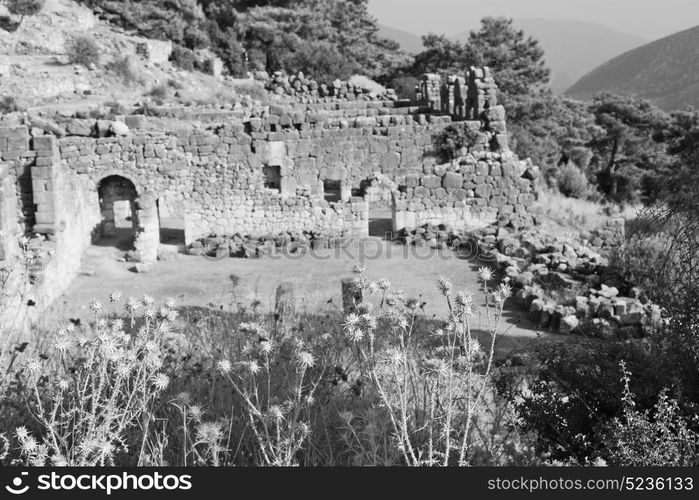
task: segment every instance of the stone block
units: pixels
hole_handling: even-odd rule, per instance
[[[442,187],[449,189],[458,189],[462,187],[463,183],[463,175],[453,172],[447,172],[444,176],[442,182]]]
[[[382,155],[381,155],[379,164],[383,172],[390,172],[398,168],[400,164],[401,157],[400,153],[394,152],[388,152]]]
[[[489,185],[485,184],[481,184],[476,186],[474,191],[476,197],[488,199],[491,195],[492,187]]]
[[[422,178],[422,185],[426,188],[436,188],[442,186],[442,180],[439,176],[433,175],[427,175]]]

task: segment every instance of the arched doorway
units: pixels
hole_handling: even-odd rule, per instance
[[[397,189],[397,185],[381,173],[376,172],[360,183],[360,191],[368,207],[368,236],[389,240],[392,240],[392,234],[395,228],[395,213]]]
[[[133,248],[135,239],[139,225],[136,201],[138,194],[134,184],[127,178],[117,175],[111,175],[101,180],[98,185],[98,191],[100,207],[101,219],[98,235],[98,243],[107,246],[113,246],[123,250],[129,250]]]

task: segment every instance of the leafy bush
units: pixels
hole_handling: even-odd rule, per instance
[[[415,87],[419,85],[419,80],[412,76],[400,76],[391,80],[388,86],[394,89],[399,98],[413,100],[415,97]]]
[[[132,62],[132,58],[128,56],[123,56],[121,57],[117,57],[108,63],[105,67],[105,69],[121,79],[125,84],[132,84],[136,82],[138,78],[138,73],[134,67]]]
[[[153,86],[147,93],[146,95],[154,98],[159,101],[161,101],[167,98],[169,94],[169,86],[167,82],[165,82]]]
[[[187,71],[192,72],[196,69],[197,59],[195,54],[193,51],[175,44],[170,56],[170,61],[178,68]]]
[[[625,364],[621,363],[624,383],[623,396],[623,416],[612,420],[602,432],[606,446],[605,453],[607,461],[617,466],[653,467],[664,466],[699,466],[699,435],[690,429],[690,423],[682,415],[677,401],[668,399],[665,391],[661,392],[653,410],[637,411],[635,399],[629,387],[631,373],[626,370]]]
[[[522,431],[535,433],[536,437],[536,448],[538,452],[547,454],[553,459],[583,463],[600,455],[605,445],[600,431],[611,419],[623,416],[623,407],[620,395],[624,387],[619,380],[618,369],[619,363],[623,361],[637,374],[632,383],[633,392],[638,395],[636,402],[639,409],[650,409],[657,400],[657,396],[672,377],[670,369],[661,362],[662,357],[659,353],[633,344],[603,343],[592,341],[582,341],[574,343],[544,344],[536,349],[541,365],[533,380],[529,382],[526,389],[502,382],[499,391],[509,400],[514,402]]]
[[[557,170],[556,183],[560,192],[566,196],[570,197],[583,199],[587,197],[591,190],[589,182],[585,174],[572,162],[568,162]]]
[[[66,52],[71,63],[81,65],[87,67],[98,64],[100,57],[100,49],[96,41],[91,36],[85,35],[78,35],[71,40],[66,48]]]
[[[672,282],[672,278],[666,280],[665,271],[671,273],[671,267],[664,266],[668,257],[667,248],[668,235],[661,232],[654,234],[633,234],[619,247],[612,252],[606,273],[609,279],[615,283],[623,293],[629,294],[632,287],[639,287],[648,293],[652,293],[655,301],[664,302],[668,297],[663,295],[675,293],[671,290],[662,290],[663,286]]]
[[[3,96],[0,100],[0,114],[12,113],[13,112],[20,111],[21,107],[18,103],[14,96]]]
[[[289,70],[303,71],[304,73],[321,82],[329,83],[336,79],[347,80],[355,69],[354,65],[342,55],[338,49],[329,43],[319,42],[310,42],[304,41],[284,65]]]
[[[235,89],[238,94],[248,96],[253,99],[258,100],[264,102],[269,99],[269,95],[263,86],[257,83],[251,82],[245,82],[241,83],[235,83]]]
[[[436,153],[445,161],[452,161],[458,158],[466,148],[472,147],[477,143],[480,133],[476,130],[470,128],[464,125],[458,125],[454,124],[448,126],[434,137],[434,145]]]
[[[21,24],[25,16],[32,16],[38,14],[44,6],[46,0],[7,0],[6,5],[10,14],[21,16],[19,23]]]

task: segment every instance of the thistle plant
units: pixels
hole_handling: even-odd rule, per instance
[[[18,251],[16,259],[9,259],[0,266],[0,401],[5,397],[12,378],[12,371],[19,355],[25,350],[27,343],[21,343],[22,330],[25,325],[28,309],[27,303],[34,285],[32,272],[41,267],[46,256],[45,252],[34,244],[29,238],[23,236],[17,239]]]
[[[358,286],[361,291],[361,299],[356,305],[356,311],[345,316],[344,333],[364,377],[369,379],[390,419],[395,442],[405,464],[413,466],[458,464],[468,465],[472,434],[479,411],[485,402],[492,372],[495,341],[504,303],[512,292],[505,284],[492,289],[489,284],[493,279],[493,271],[483,267],[479,273],[486,302],[486,330],[480,335],[488,342],[484,347],[472,324],[475,314],[473,297],[469,291],[454,292],[448,279],[440,277],[437,284],[447,303],[449,313],[442,328],[436,329],[429,335],[420,334],[416,326],[420,313],[420,304],[417,299],[405,297],[400,291],[392,291],[387,281],[369,281],[363,268],[356,268]]]
[[[172,302],[161,308],[155,307],[153,299],[144,296],[141,300],[127,299],[122,305],[126,314],[126,321],[120,318],[106,319],[104,306],[98,301],[90,302],[90,308],[95,315],[93,331],[84,331],[71,324],[57,331],[54,341],[57,362],[53,363],[36,358],[27,363],[28,384],[33,393],[33,410],[41,428],[43,438],[35,439],[24,429],[18,429],[16,433],[21,449],[23,461],[34,464],[62,463],[74,466],[114,465],[117,453],[128,451],[127,432],[138,425],[147,427],[152,404],[169,385],[169,377],[161,371],[162,361],[161,342],[176,317]],[[114,306],[122,302],[120,294],[112,294],[110,301]],[[143,436],[147,435],[147,428],[142,428]]]
[[[227,424],[221,419],[217,421],[204,421],[205,412],[201,405],[193,402],[189,393],[184,392],[179,394],[171,403],[177,410],[182,420],[182,460],[184,466],[193,465],[206,465],[219,466],[228,464],[230,439],[231,435],[230,430],[231,419],[229,418]]]
[[[309,410],[314,403],[316,390],[323,376],[324,369],[315,370],[316,358],[305,342],[295,337],[275,338],[258,323],[241,323],[239,329],[244,338],[239,361],[233,362],[224,358],[217,363],[217,369],[242,401],[243,412],[253,434],[260,465],[272,466],[289,466],[298,464],[297,455],[310,435]]]

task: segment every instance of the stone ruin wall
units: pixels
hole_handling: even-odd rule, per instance
[[[531,223],[528,208],[535,202],[539,172],[528,160],[520,161],[507,147],[504,109],[496,104],[496,87],[487,69],[471,69],[464,78],[450,78],[443,84],[434,74],[423,77],[415,102],[326,98],[302,103],[289,100],[271,105],[265,114],[243,122],[235,121],[210,125],[207,129],[149,132],[147,118],[125,119],[132,127],[128,134],[109,137],[93,137],[74,126],[75,134],[59,138],[49,135],[31,137],[27,128],[0,129],[1,176],[0,266],[17,267],[16,237],[28,232],[41,236],[34,243],[48,256],[35,271],[37,305],[46,306],[65,289],[80,267],[80,258],[100,224],[99,181],[111,175],[123,176],[135,185],[138,228],[133,256],[146,263],[156,260],[159,251],[159,203],[180,207],[184,218],[186,243],[213,234],[261,235],[308,231],[331,236],[367,235],[370,201],[377,196],[390,201],[394,230],[414,228],[426,223],[444,223],[461,230],[496,222],[517,227]],[[434,136],[450,124],[477,129],[479,140],[456,161],[443,164],[434,152]],[[324,183],[328,180],[341,187],[338,202],[325,200]],[[269,170],[278,174],[278,184],[269,188]],[[88,130],[100,130],[98,123]]]

